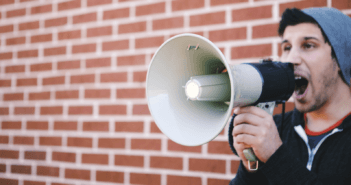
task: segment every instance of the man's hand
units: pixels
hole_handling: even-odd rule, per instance
[[[238,153],[239,157],[243,160],[243,164],[245,165],[246,169],[249,169],[247,160],[243,154],[243,150],[250,147],[252,148],[257,158],[261,161],[265,163],[282,144],[282,142],[279,136],[278,131],[272,116],[260,108],[253,106],[237,108],[233,111],[237,115],[234,120],[234,127],[233,132],[234,142],[234,146]]]

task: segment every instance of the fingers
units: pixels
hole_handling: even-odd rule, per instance
[[[246,113],[242,113],[237,115],[236,116],[234,120],[234,128],[238,125],[244,123],[250,124],[255,126],[259,126],[259,123],[260,125],[263,121],[263,118],[255,115],[254,114]]]
[[[239,135],[240,134],[246,134],[254,136],[260,135],[259,134],[260,131],[256,128],[258,127],[248,124],[240,124],[236,126],[233,129],[232,135],[235,137]]]

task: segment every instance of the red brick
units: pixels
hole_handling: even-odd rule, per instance
[[[31,43],[45,42],[52,41],[52,34],[43,34],[41,35],[36,35],[31,37]]]
[[[1,128],[4,129],[21,129],[21,122],[19,121],[2,121]]]
[[[98,143],[98,147],[101,148],[108,148],[121,149],[125,148],[125,139],[119,138],[99,138]]]
[[[272,54],[272,48],[271,44],[263,44],[259,45],[244,46],[232,47],[231,50],[231,58],[234,59],[248,58],[261,57],[261,58],[264,57],[271,56]]]
[[[130,33],[141,32],[146,31],[146,22],[144,21],[140,22],[124,24],[120,24],[118,27],[118,34]]]
[[[23,2],[27,2],[36,1],[38,0],[20,0],[21,4]]]
[[[174,157],[156,156],[151,156],[150,159],[150,167],[153,168],[162,168],[167,169],[182,170],[183,168],[183,159],[180,157]]]
[[[23,93],[11,93],[9,94],[3,94],[3,100],[6,101],[10,101],[23,100]]]
[[[28,30],[39,29],[39,21],[32,21],[34,22],[30,22],[20,23],[19,25],[19,29],[20,31],[24,30]]]
[[[295,107],[295,106],[294,102],[286,102],[285,107],[285,112],[293,111]],[[273,114],[274,115],[283,113],[282,112],[282,104],[280,104],[276,107],[275,108]]]
[[[87,5],[88,7],[91,6],[103,5],[107,4],[111,4],[112,2],[112,0],[98,0],[100,1],[92,0],[87,0]]]
[[[32,114],[32,116],[35,112],[35,107],[15,107],[14,111],[15,115],[25,115]]]
[[[60,70],[75,69],[79,69],[80,67],[80,61],[78,60],[74,60],[70,61],[61,61],[57,63],[57,69]]]
[[[59,177],[59,167],[42,166],[41,166],[37,166],[37,175],[40,176],[46,176]]]
[[[30,65],[30,71],[34,72],[37,71],[48,71],[52,70],[52,63],[40,63],[38,64],[34,64]]]
[[[107,99],[111,97],[110,90],[111,89],[86,89],[85,92],[85,98],[94,98],[92,99],[101,98],[105,98]]]
[[[153,14],[161,13],[165,13],[165,2],[160,2],[162,3],[146,4],[148,5],[137,6],[136,9],[136,16],[148,15]]]
[[[54,130],[61,130],[72,131],[76,131],[77,129],[77,122],[73,121],[55,121],[54,124]]]
[[[19,151],[13,150],[0,150],[0,158],[13,159],[19,159]]]
[[[207,185],[227,185],[229,184],[231,180],[219,179],[208,178],[207,181]]]
[[[45,5],[33,7],[31,9],[31,14],[38,14],[43,13],[52,12],[52,5],[50,4],[46,5]]]
[[[102,49],[103,51],[120,50],[124,50],[129,49],[129,40],[122,40],[118,41],[113,41],[103,42],[102,45]]]
[[[184,18],[182,17],[173,17],[175,18],[170,18],[154,20],[152,24],[153,28],[153,30],[172,29],[175,28],[182,28],[184,25]]]
[[[139,167],[143,167],[144,165],[144,157],[142,156],[126,155],[115,155],[115,165],[118,166],[128,166]]]
[[[31,166],[19,165],[11,165],[11,173],[22,174],[31,174]]]
[[[81,38],[81,30],[72,30],[74,31],[69,31],[59,32],[58,35],[58,39],[61,40],[74,39]]]
[[[185,0],[178,0],[176,1],[172,1],[172,11],[186,10],[191,9],[203,8],[205,4],[204,0],[191,0],[193,1]]]
[[[37,84],[37,79],[35,78],[31,78],[27,79],[17,79],[16,85],[19,86],[36,86]]]
[[[126,105],[100,105],[99,108],[99,114],[102,115],[126,115],[127,111],[127,109]]]
[[[66,25],[68,21],[67,17],[59,17],[61,18],[57,18],[49,19],[45,20],[45,24],[44,22],[45,28],[49,27],[53,27]]]
[[[85,75],[75,75],[71,76],[70,80],[71,84],[89,83],[94,83],[95,79],[95,75],[93,74],[89,74]]]
[[[240,164],[240,161],[235,160],[237,161],[232,160],[231,163],[231,172],[232,174],[236,174]]]
[[[129,8],[119,8],[121,9],[116,9],[104,11],[103,14],[103,20],[111,19],[128,18],[130,13],[129,10]]]
[[[65,84],[65,77],[63,76],[56,76],[58,77],[53,77],[43,78],[43,85],[61,85]]]
[[[242,21],[251,20],[268,18],[272,18],[272,6],[268,5],[270,6],[252,7],[254,8],[237,9],[232,11],[232,20],[233,22],[238,21]]]
[[[105,171],[104,171],[96,171],[96,181],[105,182],[119,183],[123,183],[124,181],[124,173],[122,172]]]
[[[133,184],[153,185],[160,185],[161,183],[161,175],[157,174],[148,174],[134,173],[130,173],[130,183]]]
[[[5,173],[6,171],[6,164],[0,164],[0,173]],[[0,180],[0,182],[1,182],[1,181]]]
[[[193,147],[181,145],[174,142],[170,140],[168,140],[168,146],[167,150],[169,151],[176,152],[186,152],[197,153],[201,153],[201,146],[197,146]]]
[[[0,178],[0,184],[2,184],[6,185],[4,184],[9,185],[18,185],[19,183],[20,182],[16,179],[17,180],[13,179],[10,179]],[[1,4],[3,2],[1,1],[0,1]]]
[[[53,146],[61,146],[62,144],[62,138],[60,137],[40,137],[39,139],[39,143],[40,145]]]
[[[6,53],[0,53],[0,60],[5,60],[12,59],[13,55],[12,52],[8,52]]]
[[[162,45],[164,41],[164,37],[162,36],[158,36],[156,37],[140,38],[135,40],[135,48],[139,49],[140,48],[157,47],[161,46]]]
[[[9,18],[13,17],[24,16],[26,13],[26,9],[24,8],[22,9],[17,9],[9,11],[6,12],[6,17]]]
[[[246,31],[247,33],[246,27],[242,27],[240,28],[233,28],[229,29],[219,30],[210,31],[209,34],[209,40],[214,41],[212,42],[221,41],[238,40],[242,39],[243,40],[247,38]]]
[[[70,0],[72,1],[67,1],[60,3],[58,3],[58,11],[68,10],[73,9],[80,8],[81,6],[81,0]]]
[[[103,67],[110,67],[111,65],[111,58],[107,57],[108,58],[98,58],[90,59],[86,59],[86,68],[90,68]]]
[[[132,139],[131,142],[131,149],[140,150],[161,150],[161,140],[159,139]]]
[[[5,73],[18,73],[25,72],[25,65],[17,65],[15,66],[6,66],[5,69]]]
[[[208,153],[213,154],[226,154],[233,155],[233,153],[230,148],[228,142],[229,141],[212,141],[208,143]]]
[[[95,52],[96,50],[96,44],[84,44],[80,45],[73,45],[72,49],[72,53],[74,54],[78,53],[82,53]]]
[[[40,115],[62,115],[63,113],[63,107],[61,106],[54,106],[48,107],[42,106],[44,107],[40,107]]]
[[[48,130],[48,121],[27,121],[27,130]]]
[[[108,163],[108,158],[109,158],[107,154],[82,154],[82,163],[85,164],[96,164],[107,165]]]
[[[15,2],[15,0],[3,0],[1,1],[0,2],[0,6],[3,5],[14,4]]]
[[[225,173],[226,167],[226,161],[224,160],[205,159],[200,159],[190,158],[189,161],[189,170],[192,171],[212,172],[215,173]]]
[[[9,136],[0,136],[0,143],[3,144],[8,144],[9,142]]]
[[[118,66],[135,65],[145,65],[145,55],[133,55],[129,56],[121,56],[117,57],[117,64]]]
[[[37,49],[35,50],[28,50],[18,51],[17,53],[17,57],[20,58],[27,58],[34,57],[38,57],[38,51]]]
[[[145,98],[145,89],[143,88],[135,88],[131,89],[117,89],[117,97],[118,99],[129,98]]]
[[[90,138],[80,138],[72,137],[68,137],[67,140],[67,146],[76,147],[90,147],[91,149],[92,145],[92,139]]]
[[[79,97],[79,91],[77,90],[66,90],[64,91],[56,91],[55,94],[55,98],[58,99],[78,99]]]
[[[76,162],[76,155],[75,153],[61,152],[54,152],[56,151],[52,152],[52,160],[55,161],[68,162],[72,162],[72,163]]]
[[[63,47],[46,48],[44,50],[44,56],[60,55],[62,55],[66,54],[66,46],[61,46]]]
[[[94,37],[101,36],[112,35],[112,26],[105,26],[101,27],[91,28],[87,29],[87,37]]]
[[[32,151],[25,151],[24,156],[25,159],[34,160],[46,160],[46,153],[44,150],[43,152],[39,151],[34,151],[30,150]]]
[[[13,144],[14,143],[16,145],[34,145],[34,137],[26,137],[18,136],[14,136]]]
[[[146,81],[147,71],[136,71],[138,72],[133,72],[133,82],[144,82]]]
[[[149,109],[147,105],[133,105],[133,115],[150,115],[150,113]]]
[[[93,112],[93,107],[91,106],[70,106],[68,110],[68,114],[71,115],[91,115]]]
[[[144,126],[143,122],[115,122],[115,132],[143,132],[144,128]]]
[[[109,130],[109,123],[107,122],[83,122],[83,131],[101,131],[108,132]]]
[[[23,185],[46,185],[46,182],[35,181],[31,181],[25,180],[23,181]]]
[[[196,15],[191,16],[190,19],[190,26],[201,26],[215,24],[221,24],[225,23],[225,12],[214,12],[216,13],[211,13]]]
[[[60,183],[56,183],[52,182],[51,185],[75,185],[73,184],[68,184]]]
[[[327,6],[327,0],[310,0],[308,1],[300,1],[296,2],[284,3],[279,4],[279,15],[283,15],[282,14],[286,8],[290,8],[294,7],[297,8],[302,9],[310,7],[323,7]],[[338,6],[340,9],[348,8],[345,2],[345,0],[335,0],[333,1],[332,2],[332,6],[338,5],[342,5],[340,7]],[[349,4],[348,2],[347,4]]]
[[[40,92],[36,93],[29,93],[29,100],[49,100],[50,98],[50,92]]]
[[[17,38],[12,38],[6,39],[6,45],[14,45],[25,44],[26,38],[24,37],[15,37]]]
[[[94,13],[90,13],[79,15],[73,16],[73,24],[84,23],[95,21],[97,20],[97,14],[95,11]]]
[[[90,175],[90,171],[88,170],[71,169],[65,169],[65,178],[70,179],[74,179],[89,180],[91,179]]]
[[[11,80],[0,80],[0,87],[11,87]]]
[[[2,33],[13,32],[14,30],[14,26],[12,25],[7,25],[3,26],[0,26],[0,33]]]
[[[270,37],[274,37],[278,36],[277,30],[279,25],[277,24],[267,24],[269,25],[265,25],[253,26],[252,30],[252,38],[257,38]]]
[[[248,0],[211,0],[210,3],[211,6],[223,5],[232,4],[239,3],[248,2]]]
[[[201,177],[197,177],[183,176],[167,175],[167,185],[180,185],[178,184],[187,185],[202,185]]]
[[[102,73],[100,77],[100,81],[101,83],[112,82],[127,82],[127,72],[118,72],[114,73]]]

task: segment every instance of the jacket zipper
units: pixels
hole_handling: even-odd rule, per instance
[[[302,139],[305,143],[307,147],[308,151],[308,161],[306,167],[310,172],[312,167],[314,157],[322,143],[330,136],[338,132],[340,132],[343,130],[338,128],[333,129],[333,131],[327,135],[321,140],[319,142],[313,150],[311,150],[309,145],[308,142],[308,138],[304,130],[301,125],[297,125],[299,126],[295,126],[294,128],[297,133]]]

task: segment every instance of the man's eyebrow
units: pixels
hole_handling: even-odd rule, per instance
[[[320,41],[319,40],[319,39],[315,37],[304,37],[304,40],[308,40],[312,39]]]

